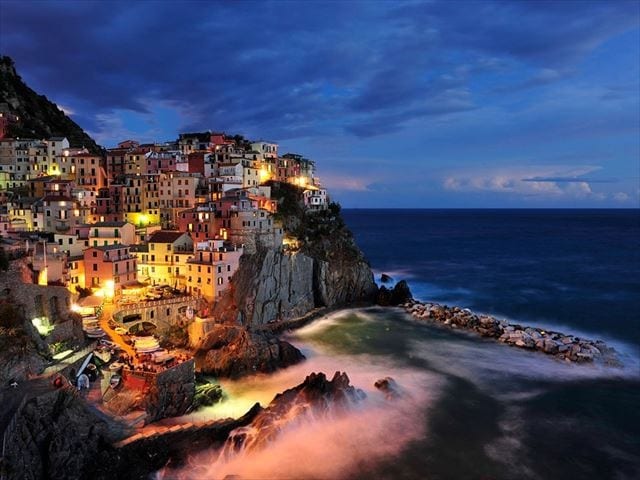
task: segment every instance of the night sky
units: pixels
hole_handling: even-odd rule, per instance
[[[297,152],[317,161],[320,177],[344,207],[639,207],[640,199],[640,2],[632,1],[328,2],[45,2],[0,0],[0,54],[12,56],[24,81],[63,108],[100,143],[108,148],[127,137],[147,142],[175,139],[178,132],[201,130],[222,131],[279,142],[281,152]]]

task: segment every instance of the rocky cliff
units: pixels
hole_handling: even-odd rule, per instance
[[[375,298],[376,288],[370,268],[363,258],[344,257],[333,260],[325,260],[300,251],[293,252],[275,249],[259,251],[255,254],[243,257],[240,268],[234,279],[233,301],[237,308],[238,321],[245,326],[254,327],[273,321],[287,321],[302,316],[315,308],[326,307],[332,308],[358,302],[369,302]],[[327,245],[327,249],[332,249],[331,245]]]
[[[116,424],[89,407],[67,389],[61,389],[32,399],[24,407],[16,423],[15,431],[7,443],[5,471],[8,479],[75,478],[86,478],[94,460],[94,456],[104,448],[108,448],[112,441],[122,436],[122,432]]]
[[[226,294],[229,298],[218,303],[215,314],[230,321],[234,320],[249,328],[255,328],[270,322],[291,320],[302,316],[314,309],[323,307],[334,308],[359,302],[372,303],[376,300],[377,288],[370,267],[342,219],[339,206],[332,204],[329,209],[319,212],[307,212],[301,205],[301,191],[290,185],[283,184],[272,188],[272,194],[281,201],[278,215],[288,238],[293,239],[296,248],[259,249],[256,253],[242,257],[239,269],[233,279],[234,288]]]
[[[233,286],[215,305],[213,315],[223,323],[213,330],[200,345],[199,367],[203,372],[234,377],[257,372],[267,372],[299,362],[304,357],[296,348],[265,331],[263,326],[286,326],[290,321],[323,308],[331,309],[358,303],[374,303],[378,291],[370,268],[341,217],[339,206],[333,204],[326,211],[308,212],[301,205],[301,193],[296,187],[283,185],[272,189],[276,197],[284,198],[278,216],[295,248],[258,248],[255,253],[242,255],[239,268],[233,278]],[[287,192],[284,197],[279,189]]]

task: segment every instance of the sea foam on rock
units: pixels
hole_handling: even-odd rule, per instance
[[[281,393],[277,394],[267,407],[259,413],[251,423],[232,432],[229,437],[221,454],[223,458],[236,454],[243,450],[251,450],[262,447],[268,442],[276,438],[283,429],[296,422],[313,421],[330,418],[334,414],[349,410],[351,406],[364,399],[366,395],[363,391],[351,385],[350,380],[346,373],[336,371],[332,379],[328,380],[323,372],[309,374],[302,383]]]
[[[421,320],[426,320],[455,329],[462,329],[474,332],[484,337],[495,339],[502,343],[520,348],[538,351],[568,361],[580,363],[598,361],[611,366],[622,366],[614,349],[599,339],[595,341],[540,328],[528,327],[510,323],[505,320],[500,320],[488,315],[476,314],[470,310],[433,303],[410,300],[400,305],[415,318]]]

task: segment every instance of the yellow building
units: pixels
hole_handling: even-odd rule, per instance
[[[138,264],[138,277],[140,281],[148,281],[155,285],[167,285],[177,288],[182,288],[186,287],[185,277],[187,260],[193,256],[193,242],[188,233],[173,231],[160,230],[151,234],[148,241],[146,250],[142,248],[137,248]]]
[[[227,244],[221,240],[210,240],[206,242],[198,243],[193,256],[187,262],[187,288],[190,294],[203,296],[208,302],[213,302],[225,291],[230,287],[232,277],[239,266],[239,260],[243,252],[242,248]]]

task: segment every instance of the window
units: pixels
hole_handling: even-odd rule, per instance
[[[98,252],[94,251],[93,250],[92,255],[95,259],[97,257],[97,253]]]
[[[97,264],[93,264],[92,266],[92,270],[95,271],[99,270],[98,269],[98,265]]]

